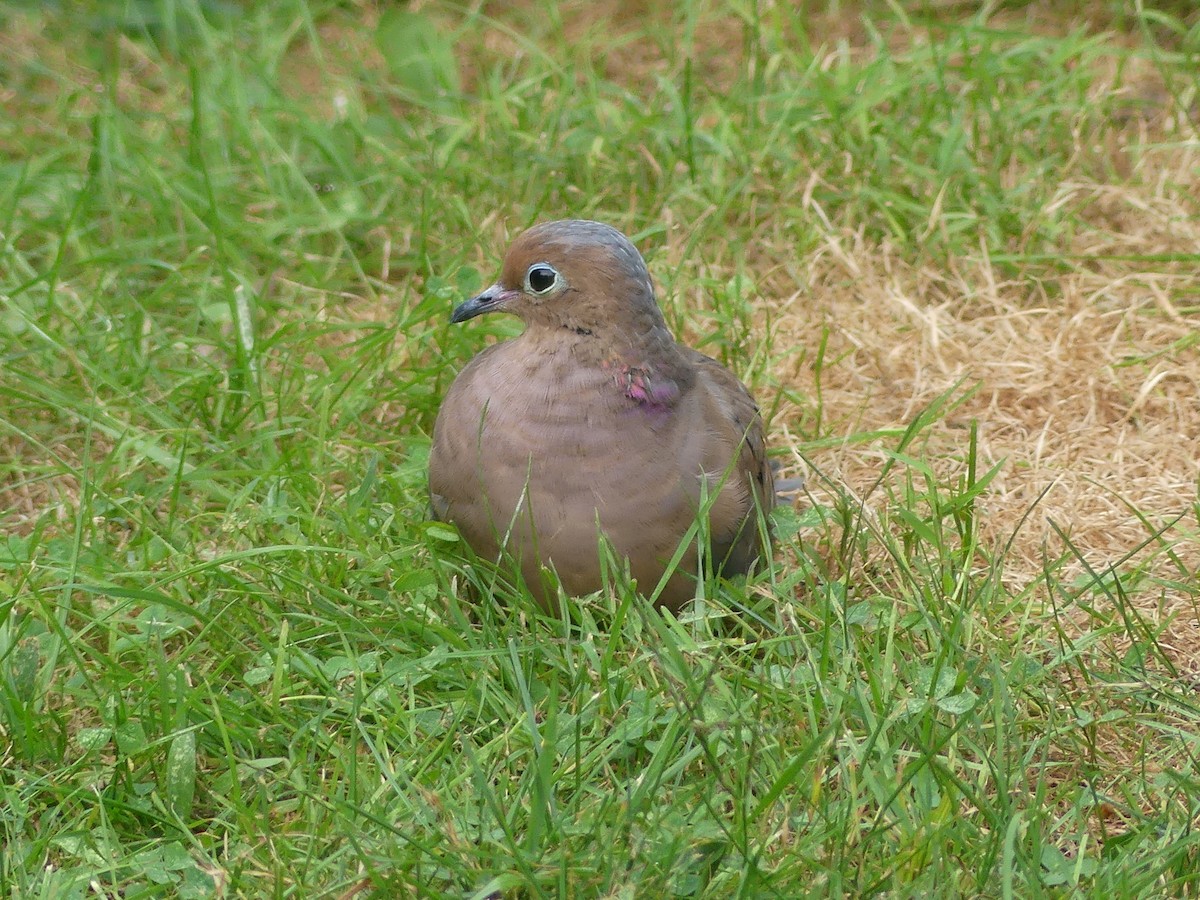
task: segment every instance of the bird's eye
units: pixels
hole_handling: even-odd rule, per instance
[[[530,267],[527,273],[526,279],[529,289],[536,294],[544,294],[553,288],[558,282],[559,276],[555,269],[541,262]]]

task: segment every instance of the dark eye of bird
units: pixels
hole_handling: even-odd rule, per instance
[[[555,270],[547,266],[532,266],[528,272],[528,280],[530,288],[537,293],[542,293],[549,290],[555,283],[557,276]]]

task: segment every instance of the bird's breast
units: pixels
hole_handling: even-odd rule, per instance
[[[584,367],[551,357],[538,365],[500,366],[489,376],[472,378],[462,396],[446,399],[457,407],[454,418],[459,427],[478,440],[493,460],[498,454],[533,459],[538,465],[586,465],[591,461],[598,465],[633,444],[644,446],[669,424],[670,412],[656,407],[648,409],[627,397],[609,371],[599,367]]]
[[[449,516],[468,532],[507,531],[507,525],[526,513],[540,540],[555,543],[577,542],[595,552],[595,522],[634,523],[631,533],[661,535],[677,540],[676,532],[694,517],[701,462],[698,451],[676,433],[680,411],[660,404],[644,404],[630,398],[604,366],[581,366],[577,360],[555,356],[507,355],[496,351],[465,369],[445,399],[435,431],[434,455],[431,461],[431,489],[449,500]]]

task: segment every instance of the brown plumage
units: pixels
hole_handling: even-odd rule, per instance
[[[477,556],[496,561],[505,549],[518,564],[526,585],[545,606],[548,601],[539,569],[552,567],[568,594],[585,594],[602,588],[597,522],[620,559],[625,558],[642,594],[651,595],[696,517],[703,495],[716,496],[709,512],[712,560],[726,574],[744,573],[763,550],[756,510],[768,511],[776,499],[758,408],[741,382],[718,362],[675,341],[662,318],[642,256],[619,231],[597,222],[571,220],[540,224],[519,236],[507,252],[499,282],[454,309],[452,323],[496,310],[518,315],[527,326],[521,336],[485,349],[462,370],[446,394],[435,425],[430,463],[430,490],[436,517],[454,523]],[[694,540],[657,599],[675,611],[695,596],[698,556]]]

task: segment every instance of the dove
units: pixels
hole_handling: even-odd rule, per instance
[[[525,324],[522,334],[482,350],[457,375],[445,396],[435,422],[429,465],[429,487],[434,517],[454,525],[477,558],[513,564],[527,587],[547,612],[556,598],[543,570],[552,570],[565,593],[582,597],[604,587],[601,535],[647,598],[656,591],[682,546],[682,555],[654,600],[660,606],[676,612],[696,596],[701,542],[692,528],[704,508],[708,523],[699,529],[711,568],[724,576],[744,573],[771,548],[758,519],[773,507],[775,495],[759,409],[741,381],[718,361],[675,341],[660,311],[645,260],[619,230],[595,221],[565,220],[538,224],[518,236],[509,247],[497,282],[454,308],[449,321],[457,324],[487,313],[512,313]]]

